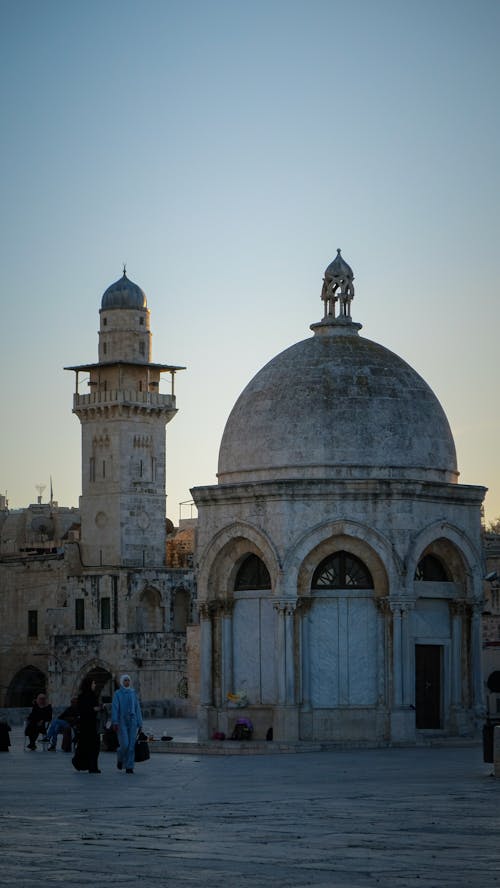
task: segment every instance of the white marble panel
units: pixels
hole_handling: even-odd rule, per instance
[[[233,616],[233,654],[234,686],[233,691],[245,690],[247,694],[249,703],[260,703],[260,603],[258,598],[238,600],[235,604]]]
[[[314,707],[331,707],[339,704],[339,683],[338,602],[333,599],[319,599],[314,601],[309,616],[309,640],[310,672],[311,702]],[[303,656],[308,656],[306,651]]]
[[[433,599],[419,599],[416,604],[415,610],[413,614],[413,626],[414,636],[419,639],[432,638],[450,638],[451,634],[449,606],[447,600]]]
[[[375,604],[372,599],[357,599],[348,599],[348,642],[347,647],[348,669],[348,699],[349,705],[375,705],[377,698],[377,619]]]

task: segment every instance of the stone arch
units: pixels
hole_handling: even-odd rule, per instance
[[[415,572],[419,562],[424,555],[431,554],[443,561],[451,577],[451,582],[462,584],[464,596],[468,598],[481,597],[482,593],[482,561],[481,557],[461,530],[446,522],[434,522],[414,536],[410,545],[406,561],[407,568],[406,577],[408,594],[413,596],[413,585]]]
[[[20,669],[13,677],[9,685],[6,696],[6,707],[31,707],[33,701],[38,694],[47,691],[47,680],[45,675],[39,668],[29,665]]]
[[[320,524],[306,534],[289,549],[284,567],[288,597],[310,597],[312,576],[319,563],[327,556],[341,550],[345,550],[359,558],[366,566],[370,572],[374,583],[375,596],[386,597],[391,589],[401,583],[402,565],[390,542],[381,534],[357,522],[342,520]]]
[[[164,623],[164,609],[160,591],[155,587],[149,584],[146,584],[140,594],[138,604],[136,608],[136,630],[139,632],[158,632],[163,631]]]
[[[115,684],[111,667],[102,661],[97,659],[93,659],[80,668],[75,681],[72,696],[77,696],[84,679],[89,677],[96,681],[96,692],[102,703],[111,703],[111,699],[115,688]]]
[[[261,590],[271,590],[271,581],[268,569],[260,556],[252,552],[245,556],[241,562],[235,577],[234,588],[235,591]]]
[[[254,554],[261,558],[269,571],[273,590],[279,584],[280,562],[276,549],[267,535],[253,525],[242,522],[235,522],[218,533],[204,553],[200,563],[199,580],[200,598],[207,600],[225,599],[232,597],[236,575],[242,562],[247,555]]]

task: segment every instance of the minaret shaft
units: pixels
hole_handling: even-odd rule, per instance
[[[173,384],[175,372],[182,367],[152,363],[151,358],[151,337],[149,315],[143,292],[125,276],[106,291],[100,313],[99,363],[66,368],[76,371],[76,388],[72,410],[80,419],[82,430],[81,556],[84,566],[143,567],[164,567],[166,550],[166,460],[165,427],[177,412]],[[159,393],[161,375],[170,372],[172,385],[170,394]],[[83,372],[90,391],[81,394],[78,386]]]

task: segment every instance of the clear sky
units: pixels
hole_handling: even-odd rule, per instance
[[[7,492],[12,509],[36,501],[36,485],[53,479],[54,495],[61,505],[77,505],[80,491],[80,424],[71,411],[75,375],[62,367],[95,361],[101,294],[127,264],[128,274],[147,294],[153,332],[153,360],[188,366],[177,378],[178,414],[167,428],[168,514],[175,522],[192,486],[216,483],[218,449],[225,422],[237,395],[262,365],[287,346],[310,335],[309,324],[320,319],[322,274],[340,246],[356,277],[352,317],[363,324],[362,334],[393,349],[419,372],[438,395],[453,429],[463,483],[487,485],[486,518],[500,516],[499,404],[500,128],[500,2],[493,0],[108,0],[0,0],[0,186],[1,378],[0,491]]]

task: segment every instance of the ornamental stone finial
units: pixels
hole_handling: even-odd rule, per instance
[[[352,270],[342,257],[340,248],[337,248],[337,255],[327,268],[324,275],[321,297],[325,304],[325,319],[336,319],[336,303],[339,302],[339,319],[351,319],[350,308],[351,302],[354,297],[354,288],[353,284],[354,276]]]

